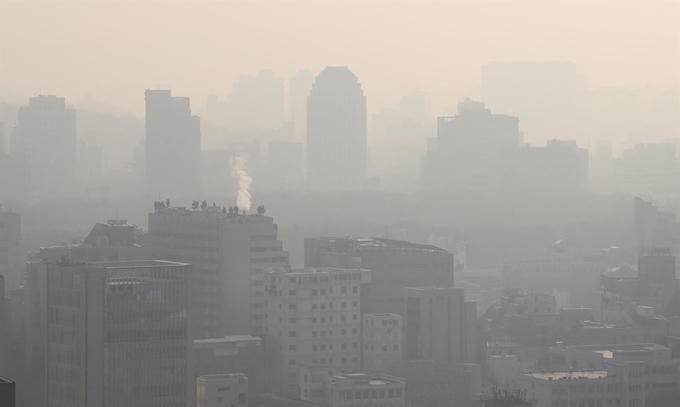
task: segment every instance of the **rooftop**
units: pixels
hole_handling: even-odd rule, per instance
[[[365,238],[350,236],[344,237],[318,237],[313,240],[323,240],[329,245],[328,248],[335,252],[344,252],[350,249],[374,249],[410,251],[424,251],[429,252],[452,253],[449,251],[433,245],[413,243],[407,241],[381,238]]]
[[[227,336],[220,338],[196,339],[192,342],[195,344],[211,344],[226,343],[249,342],[261,342],[261,338],[256,336],[248,335],[234,335],[232,336]]]
[[[522,376],[528,376],[544,380],[576,379],[599,379],[607,377],[607,371],[565,371],[563,372],[549,372],[527,373]]]

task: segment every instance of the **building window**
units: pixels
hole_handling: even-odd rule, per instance
[[[352,288],[352,292],[355,294],[359,293],[358,292],[358,288],[357,286],[353,286]]]
[[[296,304],[289,304],[288,307],[289,310],[295,310],[296,308]]]
[[[318,290],[316,289],[312,289],[312,295],[314,296],[318,295]]]
[[[296,337],[296,331],[289,331],[288,333],[288,337]]]
[[[288,291],[288,295],[291,296],[295,296],[296,294],[296,290],[294,289],[292,289]]]
[[[341,287],[341,292],[342,294],[346,294],[346,287]]]
[[[289,345],[289,351],[296,351],[296,345]]]

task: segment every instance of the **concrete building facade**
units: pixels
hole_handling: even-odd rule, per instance
[[[377,372],[382,373],[389,372],[393,367],[395,363],[401,361],[403,356],[403,334],[402,317],[397,314],[363,314],[362,337],[362,371],[367,372]]]
[[[243,373],[233,373],[231,374],[201,375],[196,379],[196,391],[197,395],[196,402],[196,407],[244,407],[248,406],[248,379]]]
[[[361,333],[360,302],[362,285],[370,282],[370,273],[366,270],[356,269],[352,270],[325,268],[316,269],[294,270],[281,269],[269,271],[266,276],[265,319],[265,330],[268,340],[271,380],[272,386],[278,389],[280,393],[294,397],[298,397],[298,367],[302,365],[312,367],[327,367],[331,375],[359,371],[361,364]]]
[[[464,290],[459,288],[438,288],[434,287],[416,288],[408,287],[406,291],[405,340],[405,359],[409,360],[424,359],[432,359],[453,366],[463,363],[475,363],[477,359],[477,330],[476,303],[464,301]]]
[[[382,374],[376,375],[371,375],[364,373],[348,373],[350,374],[337,375],[330,378],[327,383],[326,401],[325,405],[329,407],[348,407],[371,406],[396,407],[404,407],[405,381],[400,378]]]
[[[161,403],[178,407],[193,403],[195,381],[191,371],[191,333],[188,321],[190,313],[188,297],[191,266],[187,264],[156,261],[79,264],[64,263],[47,265],[46,279],[47,297],[47,336],[43,337],[47,363],[47,407],[107,405],[105,406],[135,406],[144,407]]]
[[[212,206],[200,211],[181,208],[159,208],[149,216],[150,250],[152,258],[192,263],[194,278],[193,283],[195,294],[193,307],[195,313],[193,318],[195,338],[217,338],[227,335],[259,334],[263,332],[264,304],[264,273],[268,269],[288,266],[288,254],[283,248],[277,233],[277,226],[271,217],[260,215],[246,215],[226,212],[223,208]]]
[[[21,243],[21,217],[19,213],[6,210],[0,204],[0,275],[5,276],[6,289],[11,290],[25,284],[24,272],[25,268],[24,264],[26,256],[22,256]]]

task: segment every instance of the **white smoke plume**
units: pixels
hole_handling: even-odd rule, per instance
[[[251,198],[250,189],[252,182],[252,178],[247,171],[247,156],[242,155],[238,155],[230,158],[229,163],[231,170],[231,175],[238,182],[237,205],[240,210],[249,210],[251,206]]]

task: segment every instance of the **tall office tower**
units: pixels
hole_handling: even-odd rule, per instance
[[[7,290],[15,289],[24,284],[25,259],[22,255],[21,244],[21,217],[19,213],[13,212],[6,210],[0,204],[0,275],[5,276],[5,282]]]
[[[428,152],[424,159],[424,176],[425,186],[432,191],[438,191],[449,194],[454,193],[481,194],[488,193],[499,186],[499,155],[505,151],[518,148],[522,143],[522,135],[519,129],[519,118],[500,114],[493,114],[485,106],[483,102],[477,102],[467,99],[458,103],[458,115],[451,117],[438,117],[436,143]]]
[[[74,187],[76,174],[76,156],[77,152],[76,129],[76,110],[65,107],[65,98],[52,95],[42,95],[29,98],[29,106],[20,108],[17,126],[12,137],[12,150],[14,154],[23,153],[29,165],[33,192],[40,195],[61,196],[68,195]]]
[[[396,363],[402,360],[403,350],[402,317],[397,314],[363,314],[362,339],[362,371],[367,372],[375,372],[386,373],[394,368]]]
[[[192,263],[194,268],[193,290],[195,294],[192,299],[194,332],[196,338],[214,338],[230,335],[257,334],[263,332],[264,304],[264,272],[268,269],[288,266],[288,253],[283,250],[282,243],[277,236],[277,226],[271,217],[260,215],[250,215],[227,213],[220,207],[209,207],[204,210],[194,211],[181,208],[163,208],[149,214],[150,249],[152,258]]]
[[[292,123],[297,140],[303,140],[306,134],[307,120],[307,99],[314,82],[314,74],[309,70],[299,70],[295,76],[288,78],[288,118]]]
[[[26,268],[26,354],[25,374],[31,381],[31,391],[27,398],[31,406],[47,406],[47,384],[46,380],[47,368],[46,364],[47,356],[47,348],[48,322],[47,317],[48,313],[47,290],[47,264],[40,261],[32,261],[27,263]]]
[[[367,117],[366,98],[356,76],[346,67],[327,67],[317,77],[307,100],[307,177],[310,187],[321,190],[345,190],[365,187],[367,164]]]
[[[475,363],[477,356],[477,331],[476,302],[464,301],[464,290],[460,288],[438,288],[434,287],[416,288],[408,287],[406,291],[407,309],[405,319],[405,360],[430,359],[451,365],[457,365],[461,363]]]
[[[361,365],[360,336],[361,321],[360,314],[361,287],[370,281],[370,274],[367,270],[353,269],[320,268],[300,270],[281,269],[269,271],[265,277],[266,290],[265,305],[266,309],[265,324],[265,331],[269,340],[271,385],[281,393],[291,397],[298,397],[298,366],[328,367],[331,375],[335,374],[359,371]]]
[[[5,123],[1,121],[0,122],[0,155],[4,154],[8,152],[8,141],[6,136]]]
[[[637,144],[632,148],[623,150],[623,156],[613,161],[613,176],[616,192],[621,192],[664,201],[680,194],[680,168],[675,143],[649,143],[647,144]]]
[[[173,97],[170,90],[146,90],[145,94],[146,106],[146,170],[147,192],[154,197],[175,199],[186,195],[197,196],[200,188],[200,152],[201,148],[200,135],[200,120],[198,116],[191,116],[190,97]]]
[[[533,137],[542,137],[546,134],[559,138],[572,137],[579,121],[573,119],[577,112],[579,96],[577,67],[574,63],[566,61],[510,61],[506,62],[493,62],[483,66],[481,72],[481,97],[492,111],[521,117],[527,134]]]
[[[191,265],[160,261],[93,263],[71,263],[47,264],[47,326],[48,336],[44,338],[47,355],[47,407],[78,406],[132,406],[171,405],[176,406],[193,405],[195,380],[191,371],[191,334],[188,321],[191,314],[188,302]]]
[[[271,70],[261,70],[257,76],[243,75],[233,85],[232,90],[227,96],[225,109],[226,117],[226,125],[229,131],[235,133],[255,133],[280,129],[283,123],[285,114],[285,81],[283,77],[276,76]]]
[[[15,396],[16,392],[15,383],[10,380],[0,376],[0,406],[7,407],[15,407]]]
[[[377,238],[335,238],[320,237],[305,239],[305,267],[363,268],[371,271],[371,281],[362,291],[362,314],[368,313],[375,314],[390,313],[404,315],[405,309],[405,288],[412,286],[426,286],[453,287],[454,277],[453,269],[454,265],[452,252],[430,245],[418,244],[397,240]]]
[[[231,374],[202,375],[198,377],[196,385],[197,391],[196,407],[248,407],[248,379],[244,374],[238,373]]]

